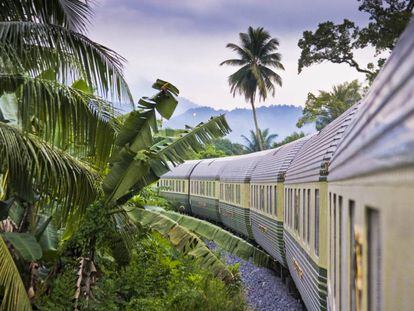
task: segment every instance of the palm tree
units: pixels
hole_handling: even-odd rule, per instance
[[[32,271],[20,270],[23,278],[15,276],[19,273],[14,260],[18,260],[21,267],[29,267],[27,263],[41,260],[43,255],[52,249],[56,252],[57,244],[40,243],[41,239],[51,233],[51,217],[58,217],[56,221],[66,233],[72,232],[84,212],[92,202],[103,199],[104,189],[107,197],[107,204],[101,206],[108,208],[126,200],[148,183],[155,180],[168,169],[168,162],[181,163],[186,150],[200,151],[203,144],[228,132],[228,127],[222,115],[192,129],[188,129],[177,139],[169,138],[155,144],[151,133],[156,132],[155,109],[167,120],[175,110],[177,89],[164,81],[157,81],[154,87],[160,91],[152,99],[144,98],[140,101],[142,110],[133,112],[123,123],[112,102],[120,102],[133,106],[130,92],[122,72],[124,59],[112,50],[90,40],[85,34],[91,14],[90,2],[78,0],[52,0],[48,1],[10,0],[0,2],[0,227],[0,309],[21,310],[30,310],[30,303],[25,292],[26,287],[31,299],[34,295]],[[11,210],[16,202],[23,211],[17,220],[11,218]],[[110,155],[112,164],[109,177],[103,184],[103,173],[108,171],[108,163]],[[128,167],[134,174],[133,184],[129,178]],[[127,153],[120,156],[117,151],[123,152],[128,149]],[[136,152],[135,157],[130,157],[132,151]]]
[[[256,96],[258,96],[259,101],[267,98],[269,92],[273,97],[275,93],[275,84],[282,87],[282,79],[272,68],[284,70],[281,60],[281,54],[277,52],[279,44],[278,40],[270,36],[269,32],[260,27],[255,29],[249,26],[247,33],[240,33],[239,36],[241,42],[240,46],[230,42],[226,47],[235,51],[240,58],[224,60],[220,65],[228,65],[242,67],[228,77],[231,93],[235,96],[237,92],[240,95],[244,95],[246,101],[250,102],[252,109],[257,139],[260,149],[263,150],[264,146],[261,138],[257,118],[255,104]]]
[[[259,129],[260,136],[262,140],[262,146],[260,146],[257,136],[253,130],[250,130],[250,138],[245,137],[247,136],[242,135],[242,137],[245,141],[246,142],[245,147],[248,151],[249,152],[255,152],[257,151],[270,149],[272,146],[273,141],[275,140],[278,135],[276,134],[270,134],[269,136],[269,130],[268,128],[263,131]]]

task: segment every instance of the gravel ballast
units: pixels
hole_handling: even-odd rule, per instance
[[[274,274],[274,272],[267,268],[257,267],[250,262],[248,262],[233,255],[221,251],[225,260],[228,265],[240,264],[239,269],[241,279],[243,283],[247,302],[252,309],[256,311],[290,310],[302,310],[302,305],[300,301],[289,294],[287,286],[283,283],[281,279]],[[217,249],[214,243],[207,243],[210,249]]]

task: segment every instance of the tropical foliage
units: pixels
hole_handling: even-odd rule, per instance
[[[199,152],[189,155],[189,159],[202,159],[215,158],[234,155],[239,155],[247,153],[245,147],[241,144],[232,142],[228,139],[224,138],[219,139],[215,139],[211,144],[207,144],[203,150]]]
[[[356,80],[353,81],[344,83],[333,87],[333,91],[319,91],[319,95],[314,95],[313,93],[309,93],[303,111],[303,116],[298,121],[297,125],[299,128],[306,124],[315,122],[316,129],[320,130],[339,116],[354,104],[361,100],[362,96],[361,84]]]
[[[260,144],[257,138],[258,137],[251,129],[250,132],[250,138],[246,137],[247,136],[242,135],[242,137],[245,141],[245,147],[248,152],[254,152],[262,150],[266,150],[272,148],[273,142],[276,138],[279,135],[275,134],[269,134],[269,129],[267,129],[263,130],[259,129],[260,135],[260,139],[262,139],[262,143]]]
[[[294,132],[291,134],[285,137],[282,141],[274,143],[272,147],[274,148],[279,147],[281,146],[297,140],[305,136],[305,133],[301,131],[299,132]]]
[[[276,89],[275,85],[282,86],[282,78],[272,69],[284,70],[281,60],[281,54],[277,52],[279,44],[279,42],[276,38],[272,38],[270,34],[261,27],[255,29],[249,26],[247,33],[240,33],[239,36],[241,44],[239,45],[232,43],[227,44],[227,48],[235,51],[239,58],[225,60],[219,65],[227,65],[241,67],[236,72],[229,76],[228,81],[230,86],[230,90],[234,97],[237,94],[244,95],[246,101],[248,101],[251,105],[254,119],[256,139],[259,145],[260,150],[264,150],[263,141],[260,137],[260,131],[256,114],[256,109],[255,104],[256,98],[263,101],[267,99],[268,95],[274,96]]]
[[[157,80],[153,86],[158,92],[150,98],[144,97],[138,102],[138,109],[125,116],[119,116],[112,102],[118,102],[133,108],[132,98],[122,72],[123,58],[113,51],[89,39],[85,34],[92,13],[90,2],[77,0],[19,1],[1,1],[0,20],[0,170],[0,292],[1,310],[30,310],[30,302],[50,292],[53,281],[62,271],[62,260],[76,261],[70,303],[77,310],[94,298],[93,288],[102,272],[100,262],[109,256],[120,266],[128,264],[132,258],[130,251],[140,227],[132,222],[122,205],[174,165],[182,162],[189,152],[200,152],[205,144],[227,133],[230,129],[222,115],[192,128],[187,128],[178,136],[157,139],[156,111],[167,119],[171,117],[177,104],[178,89],[168,82]]]
[[[237,282],[230,286],[214,276],[206,270],[199,267],[198,263],[180,252],[159,234],[155,232],[151,233],[141,230],[136,239],[135,249],[132,251],[130,263],[121,269],[108,257],[100,259],[100,268],[105,273],[98,278],[94,287],[94,299],[79,302],[79,309],[116,311],[120,310],[131,311],[198,310],[205,311],[216,310],[239,311],[245,310],[245,304],[242,289]],[[77,278],[75,272],[79,263],[75,261],[66,260],[61,272],[51,283],[52,290],[48,296],[41,296],[35,302],[36,306],[41,306],[41,310],[49,311],[62,310],[73,310],[73,286]],[[237,267],[232,268],[233,273],[237,272]]]
[[[326,61],[339,64],[346,64],[359,72],[364,73],[369,81],[373,81],[376,75],[386,60],[381,53],[391,51],[394,47],[396,42],[408,23],[413,13],[414,4],[414,0],[357,0],[361,2],[358,11],[369,14],[369,23],[363,27],[356,25],[353,21],[346,19],[341,23],[337,24],[331,21],[320,23],[315,31],[307,31],[303,32],[303,37],[299,40],[298,45],[302,51],[298,64],[298,69],[299,73],[306,67]],[[355,52],[361,49],[365,49],[372,46],[375,50],[375,56],[379,56],[376,64],[370,63],[365,66],[358,62]]]

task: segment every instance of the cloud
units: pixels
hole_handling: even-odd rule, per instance
[[[90,35],[93,39],[114,49],[127,59],[126,76],[136,98],[153,93],[149,87],[156,78],[161,78],[176,84],[182,95],[199,104],[220,108],[248,107],[242,97],[233,98],[229,92],[227,78],[235,68],[220,67],[219,62],[233,56],[232,52],[225,48],[226,42],[238,42],[238,32],[246,30],[249,25],[263,26],[281,41],[280,50],[286,70],[280,73],[284,82],[283,87],[278,90],[274,99],[269,99],[267,104],[286,104],[303,105],[308,92],[328,88],[334,84],[357,78],[364,78],[344,65],[324,64],[305,69],[301,75],[297,75],[297,62],[300,51],[296,44],[303,30],[315,28],[318,23],[328,19],[340,21],[344,16],[355,20],[362,19],[357,9],[358,1],[330,0],[292,0],[288,1],[264,0],[207,0],[182,0],[178,1],[160,0],[105,0],[98,3]],[[365,60],[369,59],[369,54],[365,53],[360,57]]]

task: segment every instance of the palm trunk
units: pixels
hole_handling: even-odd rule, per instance
[[[256,112],[255,106],[253,100],[251,103],[253,115],[255,126],[257,141],[258,141],[260,150],[263,150],[263,139],[261,133],[259,129]]]

